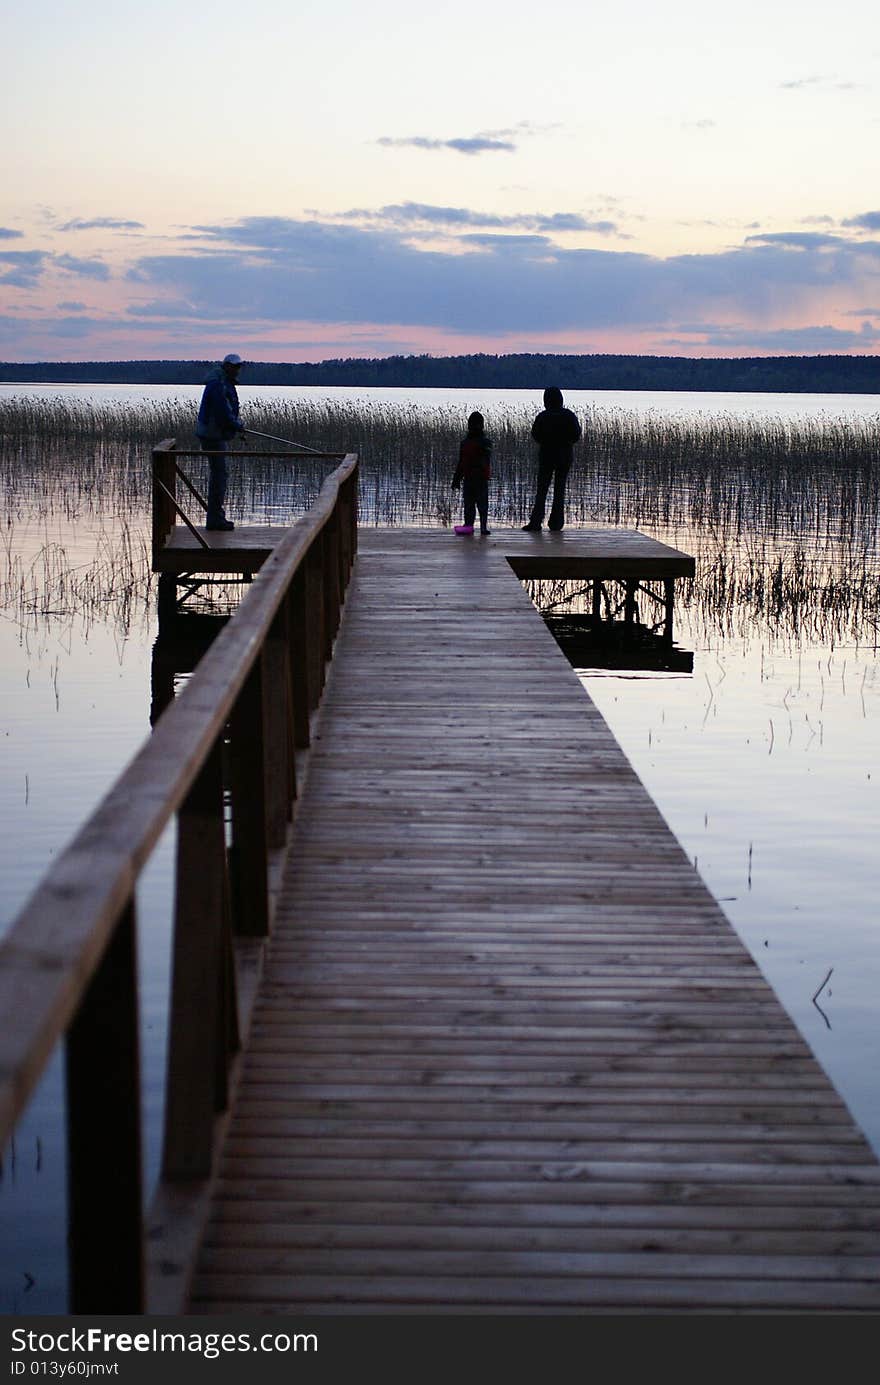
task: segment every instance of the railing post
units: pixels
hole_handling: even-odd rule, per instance
[[[229,861],[232,867],[235,932],[243,936],[264,937],[269,930],[267,827],[263,677],[263,661],[258,658],[244,685],[230,718],[230,782],[232,821],[232,843]]]
[[[334,508],[333,514],[324,526],[323,535],[323,578],[325,626],[324,655],[325,661],[332,657],[332,647],[339,623],[340,601],[339,538],[339,521],[338,508]]]
[[[350,489],[346,483],[340,489],[338,502],[339,568],[340,599],[344,604],[351,564],[351,529],[350,516],[351,494]]]
[[[292,741],[292,714],[289,678],[288,620],[285,600],[272,623],[261,653],[264,709],[267,843],[270,848],[282,847],[285,843],[292,803],[295,796],[295,770]]]
[[[217,740],[179,811],[171,1010],[163,1166],[163,1177],[173,1180],[206,1178],[211,1172],[214,1118],[226,1099],[226,1070],[230,1033],[224,951],[228,944],[228,889],[220,744]]]
[[[635,579],[625,579],[625,586],[624,620],[626,625],[630,626],[635,623],[636,615],[636,601],[637,583]]]
[[[308,608],[307,626],[309,636],[308,649],[310,711],[318,705],[324,682],[325,650],[325,623],[323,537],[322,533],[314,537],[305,560],[306,596]]]
[[[674,600],[674,578],[664,578],[664,619],[663,640],[665,644],[671,646],[673,642]]]
[[[602,618],[601,611],[602,587],[602,580],[598,575],[593,579],[592,588],[592,612],[593,628],[600,627]]]
[[[350,509],[351,537],[351,560],[353,564],[358,548],[359,498],[359,462],[358,462],[346,484],[349,488],[351,500]]]
[[[153,565],[155,569],[166,540],[175,522],[175,513],[171,496],[176,497],[176,469],[173,450],[175,439],[167,439],[152,451],[152,541]]]
[[[294,743],[296,748],[307,748],[310,743],[309,714],[311,706],[309,683],[309,659],[308,650],[309,632],[306,575],[302,565],[294,575],[289,591],[287,603],[288,615],[288,641],[294,725]]]
[[[68,1031],[66,1045],[66,1079],[67,1089],[69,1308],[70,1313],[142,1313],[144,1294],[140,1069],[135,908],[132,900],[122,915]]]

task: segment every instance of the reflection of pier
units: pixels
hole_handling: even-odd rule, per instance
[[[273,548],[242,602],[124,775],[41,885],[0,950],[0,1002],[13,1020],[1,1035],[0,1132],[7,1135],[59,1037],[67,1033],[74,1311],[292,1312],[371,1313],[880,1309],[880,1167],[837,1094],[689,862],[510,568],[561,560],[578,580],[579,532],[545,540],[518,533],[459,541],[448,532],[355,529],[356,460],[349,458],[327,482],[316,508]],[[178,822],[174,958],[162,1178],[145,1220],[141,1215],[134,893],[138,875],[169,819]]]
[[[597,620],[591,613],[546,611],[541,612],[549,629],[573,666],[584,669],[607,669],[689,673],[693,671],[693,652],[679,649],[656,630],[636,622],[629,623],[612,620]]]
[[[188,612],[176,612],[172,618],[167,616],[154,643],[151,658],[151,700],[150,721],[153,726],[161,714],[173,701],[179,677],[192,673],[228,620],[228,615]]]

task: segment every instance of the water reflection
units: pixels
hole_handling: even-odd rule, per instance
[[[150,724],[154,725],[161,714],[172,701],[181,679],[193,672],[199,662],[229,618],[228,611],[185,610],[176,612],[162,621],[152,648],[151,663],[151,687]]]
[[[537,603],[552,634],[574,667],[623,671],[693,673],[694,653],[669,643],[661,634],[638,623],[628,628],[622,621],[595,621],[592,613],[547,611],[542,607],[538,598]]]

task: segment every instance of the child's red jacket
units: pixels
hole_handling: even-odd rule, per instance
[[[451,482],[455,485],[464,480],[488,480],[491,474],[491,441],[484,435],[467,435],[460,444],[458,465]]]

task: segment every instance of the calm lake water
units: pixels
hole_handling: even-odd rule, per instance
[[[880,936],[877,831],[880,784],[880,667],[876,627],[835,599],[824,613],[816,596],[809,621],[771,619],[753,603],[708,604],[695,598],[678,606],[676,641],[694,654],[693,674],[582,670],[580,676],[666,818],[864,1130],[880,1153]],[[136,600],[103,610],[48,610],[25,617],[12,600],[0,612],[0,748],[0,932],[7,927],[40,876],[149,732],[151,654],[157,626],[152,602]],[[63,1312],[65,1299],[63,1128],[60,1061],[56,1058],[3,1160],[0,1182],[0,1312]],[[153,860],[139,892],[149,1184],[156,1178],[164,1056],[172,839],[169,833]],[[880,418],[880,397],[601,393],[569,391],[565,401],[576,409],[622,409],[685,417]],[[60,504],[15,514],[0,554],[7,566],[26,552],[37,585],[61,548],[86,571],[110,523],[87,507],[72,515]],[[539,391],[262,390],[241,387],[242,406],[267,396],[345,399],[419,410],[480,408],[489,418],[511,408],[540,408]],[[0,398],[57,397],[133,408],[174,398],[189,418],[201,393],[197,387],[0,386]],[[640,528],[711,561],[712,533],[639,521]],[[146,534],[146,513],[130,517],[135,538]],[[873,548],[866,558],[876,577],[880,567]]]

